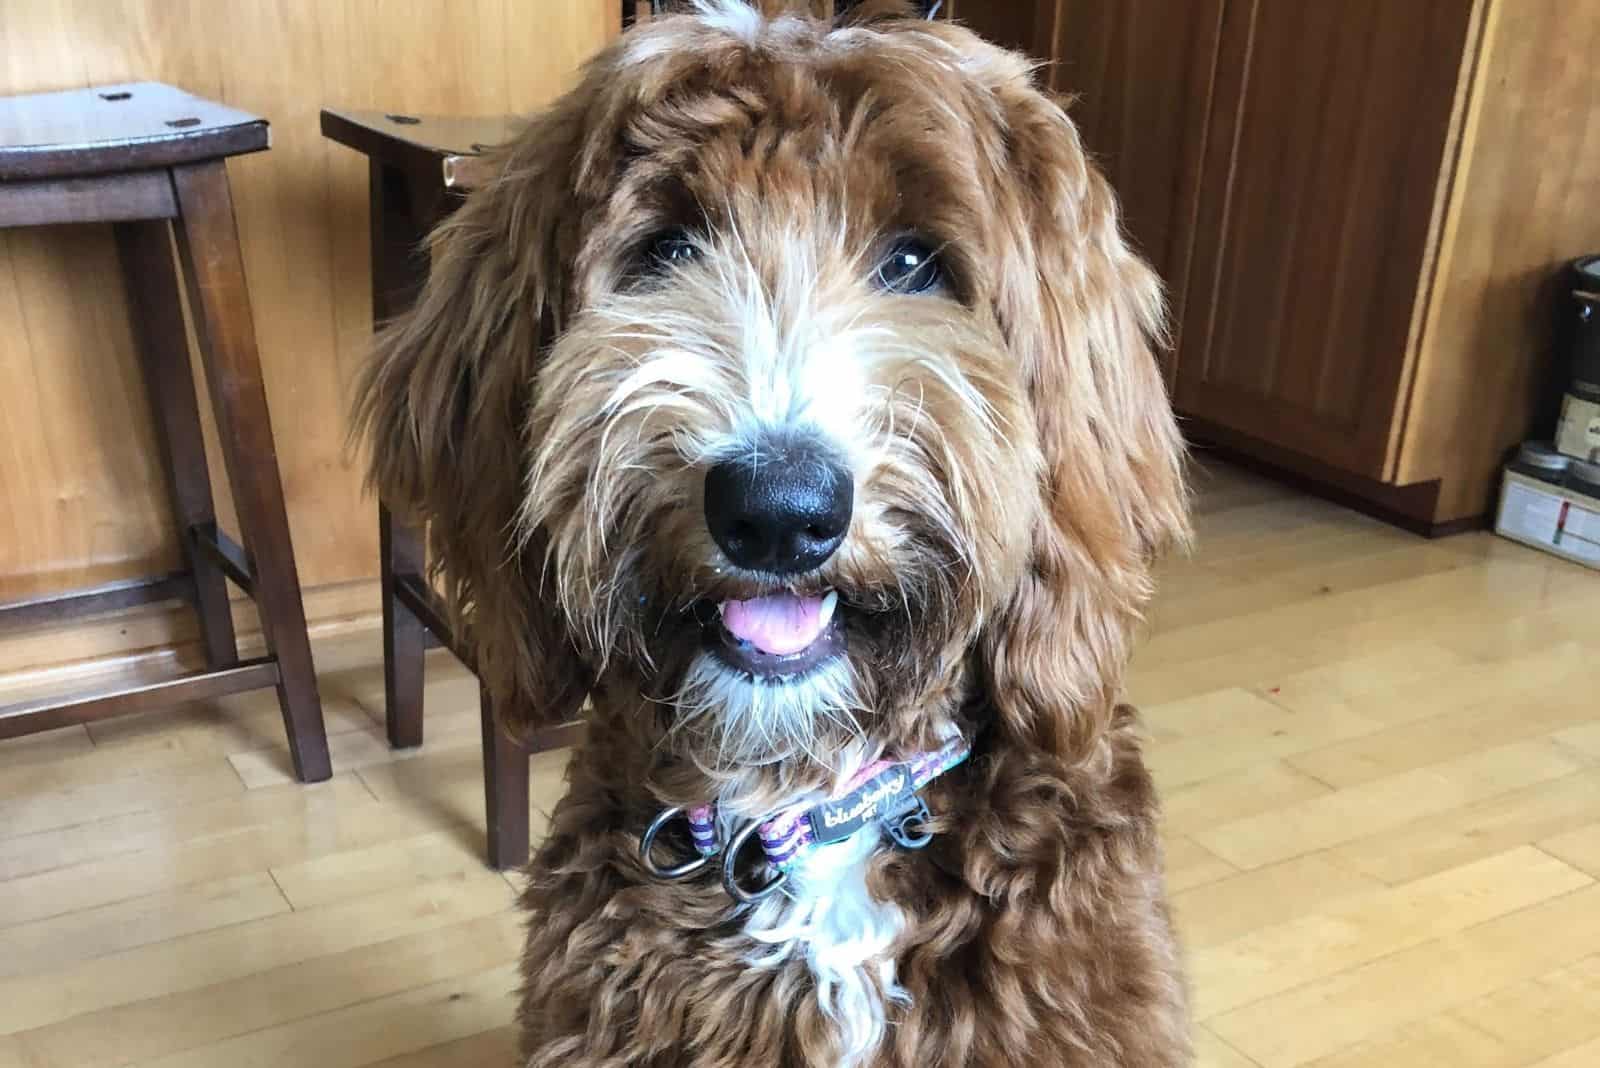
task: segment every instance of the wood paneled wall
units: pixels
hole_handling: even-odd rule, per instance
[[[1600,4],[1544,0],[1496,0],[1488,5],[1451,198],[1445,218],[1417,356],[1413,396],[1427,399],[1403,430],[1398,481],[1417,481],[1466,465],[1485,474],[1481,479],[1445,485],[1439,504],[1440,515],[1472,515],[1481,511],[1507,447],[1536,431],[1547,435],[1554,429],[1549,392],[1565,389],[1571,371],[1568,353],[1555,350],[1557,321],[1569,315],[1567,260],[1600,251],[1600,80],[1594,65],[1600,42]]]
[[[616,33],[621,5],[609,0],[0,0],[0,94],[52,90],[134,79],[160,80],[262,115],[272,122],[273,149],[229,164],[301,577],[308,588],[362,579],[377,573],[374,506],[361,495],[359,472],[345,453],[347,386],[370,341],[365,159],[320,138],[317,112],[325,105],[436,113],[500,113],[533,111],[571,82],[580,63]],[[177,565],[177,552],[108,227],[63,227],[0,231],[0,600],[161,571]],[[213,451],[214,481],[231,518],[217,454]]]

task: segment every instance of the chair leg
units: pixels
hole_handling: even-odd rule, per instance
[[[395,518],[388,508],[379,504],[380,555],[383,613],[383,638],[386,728],[390,745],[395,748],[412,748],[423,744],[423,694],[427,632],[423,625],[395,594],[396,580],[400,575],[421,575],[425,568],[423,535],[420,531]]]
[[[421,187],[404,171],[373,160],[369,166],[373,318],[377,325],[408,309],[427,275],[427,261],[422,252],[424,235],[454,204],[439,188]],[[392,594],[396,576],[423,573],[426,567],[423,532],[404,525],[380,505],[380,534],[383,587],[386,719],[391,746],[421,745],[423,735],[423,687],[426,632],[414,615]],[[498,870],[523,866],[529,857],[529,754],[497,727],[489,695],[480,686],[480,697],[489,864]]]
[[[424,533],[396,519],[380,501],[380,561],[382,584],[385,675],[385,717],[389,743],[396,748],[417,747],[423,743],[423,692],[427,638],[424,626],[394,594],[395,578],[400,575],[421,576],[425,571]],[[379,325],[409,308],[428,271],[423,241],[427,228],[411,213],[411,182],[406,173],[374,159],[369,162],[371,284],[374,325]]]
[[[179,209],[178,243],[226,464],[255,578],[255,594],[269,650],[278,662],[280,677],[278,688],[295,774],[304,782],[320,781],[331,777],[330,758],[296,568],[227,175],[221,160],[172,168]]]
[[[117,223],[114,228],[137,339],[137,346],[154,413],[157,436],[185,558],[207,664],[212,670],[230,666],[238,661],[226,576],[211,555],[198,549],[194,531],[213,528],[216,520],[196,394],[190,363],[168,222],[161,220]]]
[[[530,847],[529,809],[530,804],[529,753],[501,730],[494,717],[492,703],[488,691],[480,687],[480,706],[488,838],[488,861],[496,869],[520,868],[527,863]]]

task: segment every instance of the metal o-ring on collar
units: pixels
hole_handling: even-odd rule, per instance
[[[706,868],[711,862],[712,857],[698,856],[681,864],[666,868],[657,865],[652,855],[653,846],[660,832],[675,819],[684,816],[684,808],[675,806],[666,808],[653,819],[640,840],[639,854],[642,864],[653,877],[668,881],[676,881],[689,878]]]
[[[723,883],[728,894],[737,901],[746,904],[757,903],[780,891],[788,881],[788,874],[781,871],[767,884],[753,891],[740,886],[737,880],[737,870],[738,856],[746,842],[758,830],[761,821],[750,821],[738,832],[724,850],[723,869]]]

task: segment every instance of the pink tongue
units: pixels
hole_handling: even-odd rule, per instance
[[[723,624],[734,637],[749,642],[765,653],[777,655],[789,655],[806,649],[820,636],[825,625],[821,615],[822,597],[802,597],[791,594],[777,594],[748,600],[731,600],[723,602],[721,609]]]

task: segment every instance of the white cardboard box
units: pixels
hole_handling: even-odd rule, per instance
[[[1600,570],[1600,499],[1507,470],[1504,475],[1502,497],[1494,531],[1503,536]]]

